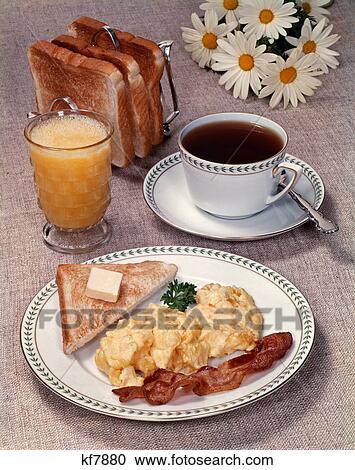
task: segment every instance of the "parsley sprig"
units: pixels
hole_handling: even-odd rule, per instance
[[[173,309],[176,309],[180,311],[186,311],[187,307],[191,304],[195,302],[195,298],[197,286],[191,283],[185,282],[179,282],[176,279],[168,284],[168,290],[162,295],[161,300],[164,304]]]

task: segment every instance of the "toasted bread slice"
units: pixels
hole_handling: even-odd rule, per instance
[[[38,111],[42,113],[47,112],[53,99],[62,96],[70,96],[80,108],[89,109],[102,113],[114,126],[115,130],[113,140],[112,163],[121,167],[128,166],[135,156],[130,123],[127,117],[127,99],[126,86],[121,72],[111,63],[104,61],[86,57],[46,41],[39,41],[29,47],[28,58],[31,70],[35,82]]]
[[[110,62],[118,67],[123,76],[127,88],[128,98],[128,119],[130,120],[133,133],[133,139],[135,154],[140,157],[147,157],[151,151],[151,128],[149,116],[149,105],[148,94],[146,86],[137,63],[132,56],[113,50],[109,50],[98,47],[91,46],[85,39],[72,37],[67,35],[60,35],[51,42],[55,44],[86,56]]]
[[[153,129],[152,134],[152,143],[155,145],[161,143],[163,139],[163,112],[160,97],[160,82],[164,69],[164,56],[157,44],[152,41],[138,37],[126,32],[115,29],[115,32],[120,43],[120,52],[131,55],[137,62],[147,87],[149,95],[150,113],[150,117]],[[82,16],[71,23],[68,27],[68,31],[71,36],[82,38],[90,42],[93,36],[105,23],[88,17]],[[97,45],[106,49],[115,49],[107,35],[102,34],[98,36]]]
[[[126,264],[102,264],[93,266],[118,272],[123,274],[118,301],[114,303],[93,299],[85,295],[85,291],[90,272],[93,265],[83,265],[71,264],[58,266],[56,278],[58,288],[61,316],[63,343],[63,349],[66,354],[72,353],[95,337],[107,327],[123,317],[124,313],[130,313],[140,304],[169,282],[175,277],[177,270],[175,265],[157,261],[145,261],[140,263]]]

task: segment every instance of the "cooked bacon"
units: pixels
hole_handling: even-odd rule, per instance
[[[191,391],[195,394],[201,396],[217,392],[232,390],[239,387],[246,375],[255,372],[270,368],[275,361],[281,359],[292,345],[292,335],[288,332],[283,333],[276,333],[269,335],[258,341],[255,349],[250,352],[226,361],[216,368],[211,366],[204,366],[194,373],[188,375],[164,369],[158,369],[150,376],[145,379],[143,386],[136,386],[114,389],[112,392],[118,395],[121,402],[126,402],[136,398],[143,398],[152,405],[158,405],[165,404],[172,400],[177,389],[182,388],[186,391]]]

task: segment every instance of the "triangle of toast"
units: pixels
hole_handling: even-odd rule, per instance
[[[176,277],[177,267],[173,264],[169,264],[158,261],[145,261],[140,263],[124,264],[116,264],[82,265],[74,264],[58,265],[56,279],[59,297],[64,353],[69,354],[77,350],[122,317],[126,313],[131,313],[135,308],[169,282]],[[90,272],[93,266],[118,272],[123,274],[118,300],[114,303],[93,299],[85,295],[85,291]]]

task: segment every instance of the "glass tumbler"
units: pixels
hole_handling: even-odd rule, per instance
[[[63,253],[83,253],[99,247],[109,240],[112,232],[111,227],[103,217],[110,203],[111,157],[111,139],[113,132],[112,126],[105,117],[98,113],[79,109],[64,109],[66,110],[53,111],[33,117],[25,129],[24,134],[29,146],[30,157],[33,168],[38,203],[47,220],[43,230],[43,238],[46,245],[55,251]],[[91,132],[96,126],[100,133],[96,135]],[[47,146],[46,142],[55,142],[55,146]],[[59,120],[66,120],[65,125]],[[82,126],[84,119],[86,126]]]

